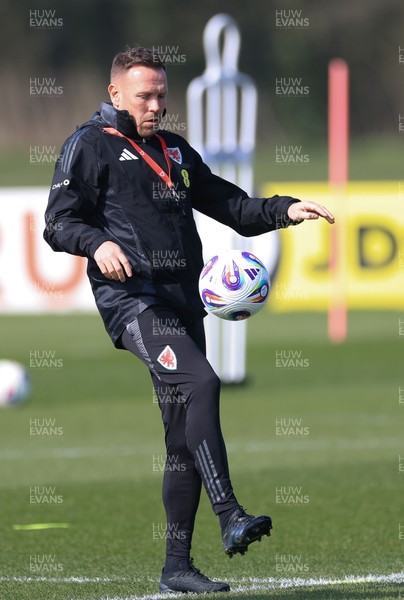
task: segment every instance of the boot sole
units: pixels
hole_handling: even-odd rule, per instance
[[[228,587],[223,589],[207,590],[202,590],[204,589],[198,590],[193,589],[183,590],[174,590],[168,587],[166,584],[160,583],[159,587],[160,591],[161,592],[171,594],[185,593],[198,594],[216,593],[223,592],[229,592],[230,590],[229,585]]]
[[[225,548],[225,552],[230,558],[237,553],[244,555],[248,550],[248,545],[256,541],[262,542],[261,541],[263,535],[270,536],[270,532],[272,528],[272,523],[270,519],[266,518],[263,518],[255,523],[252,527],[247,529],[244,533],[236,537],[231,545]]]

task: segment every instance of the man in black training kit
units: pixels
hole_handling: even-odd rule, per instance
[[[46,214],[45,239],[54,250],[87,257],[89,278],[98,308],[106,328],[116,347],[130,351],[148,366],[159,402],[164,425],[167,456],[163,485],[163,499],[167,517],[166,560],[160,583],[161,591],[202,592],[229,591],[228,584],[210,580],[194,567],[190,556],[191,542],[202,483],[219,520],[226,554],[245,553],[249,544],[270,533],[272,526],[270,516],[249,516],[238,503],[232,488],[219,416],[220,381],[206,359],[203,320],[205,311],[198,293],[198,278],[203,265],[201,244],[193,218],[192,208],[210,216],[245,236],[253,236],[308,219],[324,218],[331,224],[335,219],[327,209],[313,202],[301,202],[290,197],[251,198],[241,189],[213,174],[198,154],[180,135],[158,129],[166,110],[167,81],[164,64],[156,54],[142,47],[134,47],[114,56],[108,90],[112,104],[106,103],[65,142],[56,166]],[[181,471],[172,468],[174,463],[182,465]]]

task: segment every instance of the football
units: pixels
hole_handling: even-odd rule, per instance
[[[0,360],[0,407],[8,407],[17,405],[24,401],[29,395],[31,391],[31,381],[27,372],[23,365],[17,362],[9,360]]]
[[[270,278],[267,270],[262,262],[255,256],[249,252],[237,250],[229,250],[212,257],[203,267],[199,280],[199,292],[206,309],[211,313],[225,320],[237,321],[247,319],[262,309],[268,298],[270,286]]]

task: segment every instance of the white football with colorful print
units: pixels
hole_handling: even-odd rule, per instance
[[[26,400],[31,391],[31,380],[24,366],[16,361],[10,360],[0,360],[0,408],[6,407],[15,406]]]
[[[252,316],[262,309],[268,298],[270,287],[270,279],[269,274],[263,263],[254,255],[249,252],[234,249],[222,252],[212,257],[205,265],[200,275],[199,282],[199,292],[206,309],[211,313],[223,319],[233,321],[243,320]]]

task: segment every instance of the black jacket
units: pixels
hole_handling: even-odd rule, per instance
[[[45,239],[55,251],[63,251],[88,258],[88,275],[98,308],[114,344],[125,327],[147,304],[165,302],[190,316],[205,313],[198,292],[198,277],[203,265],[201,243],[192,214],[195,209],[229,226],[244,236],[253,236],[291,224],[286,210],[295,200],[289,197],[251,198],[241,189],[213,174],[195,150],[179,135],[166,131],[158,132],[164,139],[171,154],[171,175],[177,194],[175,199],[166,185],[125,138],[106,133],[102,128],[111,126],[134,140],[166,171],[167,166],[160,140],[156,136],[146,139],[140,138],[127,111],[117,111],[109,104],[103,103],[99,110],[65,142],[56,165],[46,213]],[[110,280],[103,276],[93,258],[95,250],[108,239],[119,244],[132,266],[133,275],[123,283]]]

